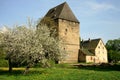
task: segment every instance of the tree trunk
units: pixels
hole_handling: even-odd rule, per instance
[[[11,58],[8,59],[9,67],[9,72],[12,72],[12,65]]]
[[[23,74],[26,75],[28,72],[30,67],[28,65],[25,69],[25,70]]]

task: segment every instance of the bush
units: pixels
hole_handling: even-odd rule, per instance
[[[8,62],[9,61],[5,60],[5,54],[0,54],[0,67],[8,67]]]
[[[8,63],[7,60],[3,59],[0,59],[0,67],[8,67]]]

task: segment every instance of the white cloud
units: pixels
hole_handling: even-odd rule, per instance
[[[111,10],[115,10],[116,8],[114,5],[106,3],[102,3],[92,2],[86,2],[86,4],[89,8],[90,9],[94,11],[100,11]]]
[[[78,10],[80,14],[81,12],[81,15],[86,17],[87,16],[94,16],[102,13],[102,14],[106,13],[105,14],[109,12],[109,11],[114,12],[119,12],[120,10],[119,11],[118,7],[115,7],[117,6],[111,3],[104,2],[90,1],[85,1],[81,4],[80,5],[78,8],[80,8]]]

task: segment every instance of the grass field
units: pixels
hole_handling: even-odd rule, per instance
[[[120,72],[119,70],[120,66],[107,68],[105,67],[106,68],[102,67],[93,67],[95,66],[87,67],[67,67],[69,66],[65,67],[61,66],[61,67],[44,68],[32,68],[28,74],[26,75],[24,75],[22,74],[24,70],[24,68],[14,68],[12,73],[8,73],[8,68],[5,68],[1,67],[0,70],[0,80],[120,80]]]

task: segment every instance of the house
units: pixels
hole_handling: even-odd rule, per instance
[[[64,41],[63,45],[64,44],[63,48],[66,52],[67,53],[65,59],[63,61],[59,61],[57,62],[64,63],[77,63],[78,61],[81,62],[87,62],[102,63],[106,63],[108,62],[107,55],[107,51],[103,42],[100,38],[98,39],[92,39],[92,40],[90,39],[86,41],[82,41],[80,44],[80,30],[79,32],[80,23],[66,2],[63,3],[57,6],[50,9],[47,13],[44,18],[50,18],[56,23],[54,23],[57,30],[57,34],[59,38],[64,40]]]
[[[104,44],[101,38],[97,39],[90,39],[85,41],[81,41],[81,46],[80,44],[81,49],[79,55],[79,60],[80,62],[95,63],[107,63],[108,62],[107,55],[107,49],[106,49]]]
[[[62,48],[66,51],[67,54],[64,60],[60,62],[65,63],[77,63],[78,61],[78,55],[80,47],[80,43],[79,36],[80,38],[79,34],[80,36],[79,31],[79,25],[80,23],[73,13],[72,11],[66,2],[63,3],[57,6],[50,9],[45,16],[46,17],[52,18],[54,21],[55,22],[58,34],[58,36],[59,38],[64,40],[64,45],[66,45]]]

